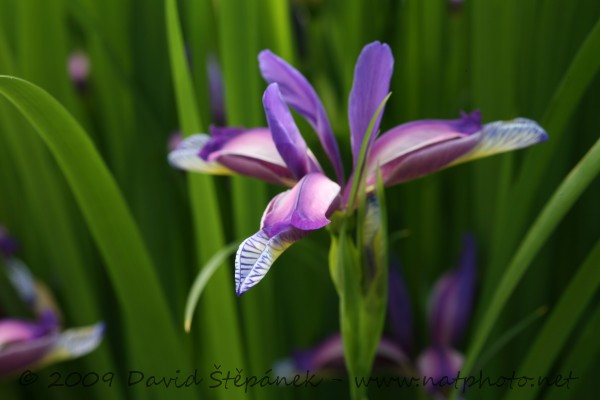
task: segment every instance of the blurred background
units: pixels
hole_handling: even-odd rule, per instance
[[[463,234],[471,231],[477,244],[477,286],[475,308],[459,351],[466,354],[478,324],[487,312],[495,290],[528,231],[563,180],[599,137],[600,2],[543,0],[371,0],[247,0],[166,0],[0,0],[0,73],[28,80],[56,98],[84,129],[117,187],[106,197],[101,184],[94,201],[101,205],[122,199],[135,230],[123,230],[122,253],[104,244],[91,225],[117,233],[126,223],[122,212],[84,213],[74,184],[66,180],[63,166],[18,109],[0,95],[0,221],[20,243],[18,255],[52,291],[61,310],[63,326],[81,326],[104,320],[107,329],[101,347],[85,357],[41,369],[38,383],[22,386],[17,376],[0,381],[1,398],[105,398],[310,399],[348,396],[347,385],[329,382],[314,388],[273,387],[249,389],[210,387],[213,371],[261,377],[296,350],[311,348],[339,329],[337,297],[329,276],[327,232],[319,231],[288,249],[261,284],[240,298],[235,297],[232,259],[219,269],[202,295],[189,335],[183,328],[184,306],[193,278],[212,255],[227,244],[255,233],[268,200],[283,189],[246,178],[193,176],[171,168],[166,159],[173,133],[208,130],[209,125],[265,126],[261,97],[266,85],[259,75],[257,52],[268,48],[302,71],[324,102],[347,167],[351,164],[347,106],[355,62],[362,47],[375,39],[390,44],[395,58],[391,95],[382,124],[382,131],[407,121],[428,118],[457,118],[461,111],[481,110],[483,122],[525,117],[538,121],[548,132],[550,141],[532,148],[463,165],[386,190],[391,253],[400,263],[411,302],[416,349],[423,349],[429,341],[426,322],[428,294],[437,279],[458,262]],[[598,242],[600,227],[598,178],[593,180],[543,240],[494,327],[478,365],[490,376],[510,376],[516,370],[532,376],[561,374],[578,376],[569,389],[552,387],[523,392],[496,387],[466,393],[464,398],[509,399],[539,398],[550,399],[593,398],[600,349],[593,337],[600,327]],[[129,371],[141,371],[148,376],[185,378],[196,371],[205,381],[190,388],[127,386]],[[49,388],[53,371],[64,377],[73,372],[115,373],[113,384]],[[595,266],[590,297],[564,296],[588,257]],[[191,110],[176,100],[177,79],[183,79],[177,56],[184,56],[197,103]],[[370,389],[371,398],[428,398],[421,390],[392,387]],[[310,148],[323,160],[316,136],[302,119],[295,118]],[[9,295],[9,283],[2,277],[1,309],[7,314],[19,300]],[[555,314],[556,322],[568,316],[555,332],[545,327]],[[561,302],[571,313],[553,314]],[[167,9],[180,11],[168,25]],[[536,347],[552,349],[546,358]],[[92,170],[87,185],[95,186]]]

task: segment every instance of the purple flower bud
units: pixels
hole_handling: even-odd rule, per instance
[[[78,50],[73,52],[69,55],[68,62],[68,72],[71,79],[74,84],[79,91],[84,91],[87,87],[88,80],[90,72],[90,62],[88,56],[82,51]]]

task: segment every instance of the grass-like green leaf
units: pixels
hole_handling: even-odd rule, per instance
[[[193,315],[197,305],[197,303],[205,287],[215,272],[239,246],[239,243],[233,243],[218,251],[201,269],[193,283],[188,296],[184,316],[184,328],[186,332],[190,332]]]
[[[529,231],[498,284],[488,308],[480,323],[477,327],[468,351],[463,370],[467,372],[471,370],[486,342],[492,329],[507,301],[538,251],[570,208],[600,171],[600,139],[594,145],[564,180],[540,214]]]
[[[543,376],[548,374],[550,368],[562,349],[575,325],[590,302],[597,293],[600,286],[600,274],[598,270],[600,263],[600,241],[598,241],[576,274],[571,281],[540,332],[519,369],[522,373],[535,376]],[[535,385],[534,389],[523,392],[519,391],[511,391],[505,396],[505,400],[527,400],[534,399],[540,387]]]
[[[47,93],[35,85],[14,77],[0,76],[0,93],[13,103],[31,124],[46,143],[65,175],[106,264],[108,272],[122,307],[123,321],[126,328],[126,343],[133,362],[159,373],[170,373],[176,362],[178,367],[189,366],[189,360],[183,350],[154,268],[134,221],[115,182],[85,132],[67,111]],[[147,335],[150,331],[156,334]]]

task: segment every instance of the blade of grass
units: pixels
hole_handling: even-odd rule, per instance
[[[204,328],[202,333],[206,335],[207,343],[200,343],[204,357],[228,368],[244,368],[244,361],[238,316],[234,301],[233,278],[230,269],[222,268],[215,272],[211,285],[207,287],[201,303]],[[202,127],[192,83],[185,55],[183,40],[181,32],[176,0],[165,0],[165,9],[170,58],[180,124],[184,135],[201,131]],[[196,238],[198,263],[200,267],[205,265],[211,254],[215,254],[225,246],[223,229],[214,184],[212,177],[192,173],[189,178],[191,204]],[[219,391],[219,398],[226,398],[227,392]]]
[[[538,251],[570,208],[600,171],[600,139],[594,145],[563,181],[530,228],[525,238],[502,277],[494,293],[489,306],[477,327],[467,354],[463,370],[467,372],[471,370],[482,350],[494,325],[507,301]],[[458,394],[454,391],[453,398]]]
[[[108,272],[122,306],[123,320],[126,327],[126,338],[132,362],[157,374],[171,374],[174,367],[173,362],[189,370],[190,363],[181,346],[181,341],[176,331],[153,266],[137,228],[115,182],[84,131],[73,118],[59,103],[43,90],[28,82],[12,77],[0,76],[0,93],[12,102],[33,126],[52,152],[65,175],[106,264]],[[191,397],[191,392],[181,392],[182,396]]]
[[[600,273],[598,273],[598,265],[600,265],[600,239],[596,244],[563,293],[553,311],[544,325],[518,370],[531,376],[543,376],[547,374],[564,346],[570,334],[589,303],[598,292],[600,285]],[[512,391],[507,393],[504,400],[525,400],[534,399],[541,388],[537,385],[529,391]]]
[[[184,316],[184,328],[186,332],[190,332],[193,315],[197,305],[199,298],[210,279],[220,266],[222,266],[229,256],[237,250],[239,243],[233,243],[218,251],[201,269],[193,283],[188,295]]]
[[[588,322],[582,330],[580,335],[573,342],[573,347],[562,364],[576,375],[580,380],[576,382],[576,386],[585,382],[592,382],[592,392],[595,392],[595,374],[597,370],[593,369],[594,363],[598,364],[598,356],[600,353],[600,342],[598,339],[598,332],[600,332],[600,307],[596,307],[595,311],[589,318]],[[545,400],[565,400],[574,398],[572,390],[557,390],[548,391],[545,395]]]
[[[260,0],[251,0],[240,2],[233,0],[222,0],[218,11],[219,45],[225,92],[225,107],[229,125],[248,126],[265,125],[261,99],[263,90],[259,74],[257,57],[260,50],[259,35],[261,24],[274,24],[260,12]],[[245,294],[240,300],[249,369],[254,372],[263,371],[271,367],[277,354],[281,354],[281,340],[277,330],[274,308],[275,301],[273,288],[276,283],[273,279],[266,279],[261,283],[261,287]],[[260,218],[267,203],[265,184],[242,177],[233,177],[231,181],[232,187],[232,201],[235,239],[245,238],[258,230]],[[273,392],[262,390],[259,397],[267,400],[275,398]]]
[[[600,50],[600,20],[598,20],[579,50],[562,79],[547,107],[541,122],[542,126],[550,133],[550,141],[538,149],[531,149],[531,153],[526,155],[518,176],[510,191],[510,204],[517,204],[519,206],[504,210],[504,216],[497,221],[501,225],[499,233],[504,239],[498,252],[497,263],[501,264],[520,239],[538,190],[544,180],[543,176],[548,169],[555,156],[564,144],[562,139],[566,132],[566,126],[590,83],[600,68],[600,59],[597,55]],[[506,218],[509,211],[511,218]]]

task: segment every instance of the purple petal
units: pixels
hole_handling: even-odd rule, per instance
[[[474,148],[479,140],[477,133],[481,128],[479,111],[468,114],[463,114],[461,118],[456,120],[424,120],[411,122],[392,128],[375,141],[369,156],[367,174],[367,187],[372,190],[375,180],[375,175],[377,168],[381,168],[384,184],[389,186],[420,177],[442,168]]]
[[[354,166],[356,166],[365,134],[372,119],[379,106],[388,94],[394,63],[392,53],[388,45],[376,41],[364,47],[358,59],[355,69],[353,86],[349,97],[349,118]],[[374,134],[378,131],[383,111],[378,117],[373,127],[373,134],[371,140],[375,138]]]
[[[277,149],[296,179],[298,180],[310,172],[322,172],[321,167],[317,164],[315,159],[310,157],[308,148],[296,125],[290,112],[283,100],[277,82],[269,85],[264,94],[263,101],[267,119],[271,133]]]
[[[314,89],[301,73],[286,62],[268,50],[264,50],[259,55],[259,66],[264,79],[269,83],[277,83],[284,101],[306,119],[316,132],[325,151],[332,163],[337,177],[338,183],[342,183],[344,179],[344,174],[339,149],[330,124],[323,106]]]
[[[270,131],[266,128],[256,128],[247,130],[242,128],[221,128],[211,127],[212,137],[204,134],[196,134],[184,139],[175,150],[169,153],[169,162],[175,167],[186,170],[218,175],[226,175],[234,173],[257,178],[271,183],[292,186],[295,180],[279,154],[272,139]]]
[[[0,349],[0,378],[14,374],[34,365],[38,364],[57,342],[58,336],[58,332],[53,332],[47,335],[27,341],[22,341]]]
[[[469,235],[465,237],[462,257],[458,269],[443,276],[435,286],[430,297],[430,315],[429,320],[433,344],[438,345],[453,346],[457,344],[469,320],[472,306],[475,288],[475,271],[476,255],[474,239]]]
[[[295,242],[308,234],[310,230],[318,229],[326,225],[330,222],[327,217],[337,207],[340,188],[338,184],[319,173],[312,173],[305,176],[291,189],[278,195],[272,199],[264,213],[261,223],[261,230],[251,237],[242,242],[237,251],[235,263],[235,271],[236,291],[239,296],[255,285],[266,275],[274,261],[290,246]]]
[[[0,255],[7,257],[11,257],[18,249],[18,242],[8,234],[8,231],[4,227],[0,225]]]
[[[74,83],[78,90],[85,90],[90,72],[90,62],[89,58],[85,52],[81,51],[75,51],[69,55],[67,67],[69,76],[73,83]]]
[[[311,349],[294,352],[293,357],[296,371],[333,371],[341,373],[346,371],[344,360],[344,350],[341,335],[338,333],[331,336],[315,347]]]
[[[216,125],[224,125],[226,118],[225,112],[224,89],[220,65],[217,59],[214,55],[209,55],[207,62],[207,71],[209,87],[210,103],[213,119]]]
[[[23,261],[15,257],[11,257],[6,260],[6,267],[8,276],[13,286],[23,301],[25,303],[32,308],[35,308],[36,303],[39,303],[39,285],[37,285],[30,271]]]
[[[261,227],[264,232],[270,237],[274,236],[291,227],[303,230],[313,230],[322,228],[330,222],[328,217],[337,204],[340,186],[336,183],[328,179],[325,175],[317,173],[311,173],[302,178],[293,188],[276,196],[270,203],[263,216]]]
[[[344,361],[344,349],[342,337],[338,332],[328,338],[318,345],[313,348],[294,352],[293,357],[293,370],[296,372],[303,372],[307,371],[316,372],[329,372],[341,374],[345,373],[346,369]],[[374,362],[374,369],[399,368],[404,368],[409,364],[409,359],[402,350],[397,346],[395,342],[383,337],[378,346]]]
[[[464,361],[463,356],[452,348],[439,346],[433,346],[425,350],[419,357],[417,361],[417,366],[421,375],[425,381],[426,389],[430,392],[441,391],[445,388],[440,385],[446,384],[453,385],[458,373],[462,367]]]
[[[413,344],[412,327],[413,329],[410,297],[405,284],[398,268],[391,267],[389,271],[388,306],[388,313],[389,321],[392,333],[395,340],[401,347],[406,354],[412,354]]]

